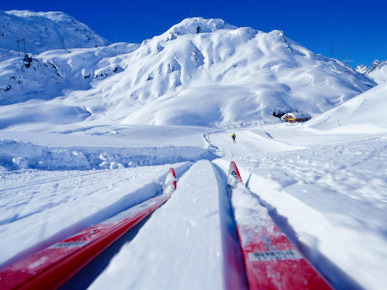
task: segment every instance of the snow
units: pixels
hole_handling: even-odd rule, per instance
[[[50,50],[33,56],[30,68],[26,68],[23,64],[22,58],[18,57],[10,58],[0,63],[0,89],[0,104],[18,104],[19,109],[23,104],[19,104],[34,99],[33,106],[44,106],[44,103],[40,104],[36,99],[50,100],[62,95],[64,91],[75,90],[83,90],[90,89],[93,80],[100,80],[114,74],[121,72],[120,56],[136,49],[139,46],[135,44],[118,43],[100,48],[76,48],[69,50]],[[27,111],[31,105],[31,101],[25,105]],[[11,109],[15,106],[9,106],[8,111],[13,111],[18,109]],[[55,106],[66,106],[61,102]],[[22,114],[13,113],[17,116],[23,115]],[[74,106],[76,101],[69,106]]]
[[[22,11],[18,10],[0,11],[0,33],[2,36],[0,39],[0,47],[5,49],[27,53],[39,53],[49,49],[62,49],[88,47],[100,46],[104,46],[109,43],[84,24],[79,22],[72,17],[62,12],[35,12],[26,10]]]
[[[223,214],[219,199],[226,194],[226,186],[223,179],[219,183],[213,166],[207,161],[199,161],[191,167],[189,171],[180,180],[181,184],[166,205],[159,209],[144,226],[131,243],[124,246],[106,269],[89,289],[103,289],[114,283],[116,289],[155,289],[159,288],[182,289],[221,289],[225,287],[224,268],[228,266],[225,262],[223,243],[222,223],[221,218]],[[144,247],[145,253],[137,250]],[[161,277],[158,279],[149,279],[149,277]],[[127,257],[131,257],[128,261]]]
[[[367,76],[372,79],[379,84],[381,84],[387,82],[387,61],[383,61],[375,60],[371,65],[371,66],[367,68],[366,66],[362,65],[359,66],[355,69],[359,72],[366,75]]]
[[[263,154],[257,149],[253,150],[250,136],[244,132],[237,133],[238,150],[230,144],[222,148],[228,158],[237,159],[242,176],[252,192],[258,194],[265,202],[272,216],[305,254],[323,274],[328,269],[331,273],[325,277],[334,285],[342,287],[354,284],[351,279],[355,278],[363,287],[374,289],[383,288],[381,281],[385,281],[384,274],[387,256],[386,247],[385,228],[387,200],[386,190],[387,184],[385,167],[387,142],[386,135],[366,137],[362,134],[360,140],[353,136],[346,140],[334,140],[335,134],[321,138],[310,133],[299,132],[299,128],[291,132],[301,134],[290,140],[294,145],[304,144],[307,139],[308,148],[299,150],[279,151],[267,151]],[[280,135],[287,142],[283,135],[288,133],[292,138],[294,134],[271,127],[269,133],[275,139]],[[231,137],[227,136],[216,136],[216,140]],[[227,170],[228,163],[224,162],[222,170]],[[346,275],[337,273],[344,271]],[[256,150],[256,156],[251,155]],[[343,138],[339,132],[338,137]],[[227,152],[230,147],[232,152]],[[341,265],[338,270],[336,265]],[[329,262],[324,262],[328,258]],[[334,267],[328,263],[333,263]]]
[[[249,28],[239,28],[229,25],[218,19],[191,18],[181,22],[163,34],[137,44],[114,44],[105,47],[81,48],[50,50],[34,55],[30,68],[23,66],[22,58],[10,58],[0,63],[0,103],[8,115],[3,126],[18,125],[15,119],[24,119],[21,109],[30,110],[31,106],[68,108],[82,112],[74,121],[85,126],[120,125],[169,125],[215,127],[255,125],[265,123],[277,123],[281,121],[271,117],[274,111],[302,111],[312,115],[320,114],[373,87],[376,83],[339,62],[314,53],[286,37],[282,31],[263,32]],[[41,124],[46,118],[41,116],[31,120]]]
[[[50,245],[96,223],[101,222],[160,192],[163,179],[172,165],[176,170],[179,185],[170,200],[77,275],[63,288],[122,289],[219,289],[223,288],[244,289],[246,284],[227,182],[228,165],[232,159],[236,162],[249,192],[260,197],[253,202],[235,199],[236,203],[267,213],[315,268],[336,288],[384,289],[386,284],[387,248],[387,128],[384,113],[387,109],[386,84],[378,84],[335,60],[314,53],[289,39],[280,31],[264,32],[248,28],[237,28],[218,19],[191,18],[179,23],[163,34],[139,44],[114,44],[102,47],[83,47],[43,51],[34,54],[30,69],[25,67],[15,51],[0,60],[0,215],[0,266],[4,267],[31,253]],[[312,120],[301,124],[285,124],[271,114],[276,111],[292,110],[304,111],[312,115]],[[26,11],[6,14],[16,17],[27,16]],[[54,13],[43,16],[58,20],[62,15]],[[239,218],[249,220],[249,213],[242,211]],[[236,132],[236,145],[230,138]]]
[[[385,95],[387,91],[387,83],[384,83],[353,99],[331,110],[311,123],[316,123],[312,128],[323,129],[334,129],[343,133],[348,132],[359,132],[359,129],[365,133],[368,132],[384,132],[387,127],[387,122],[383,121],[387,107],[387,103],[385,100]]]
[[[140,179],[128,174],[132,169],[93,172],[89,171],[84,172],[74,171],[27,171],[16,173],[3,174],[1,182],[2,191],[1,208],[2,233],[1,238],[7,251],[1,251],[1,261],[3,262],[23,251],[31,252],[31,247],[35,249],[51,243],[56,242],[86,226],[102,221],[107,217],[124,209],[127,205],[122,201],[131,202],[130,193],[134,193],[142,187],[141,177],[152,179],[164,173],[166,166],[162,166],[162,168],[152,167],[147,170],[142,171]],[[5,234],[10,227],[12,235]],[[156,190],[149,188],[150,194]],[[144,190],[143,196],[149,193]],[[25,181],[20,183],[20,178]]]
[[[29,168],[43,170],[78,170],[109,169],[150,165],[158,165],[166,163],[175,163],[183,161],[195,161],[201,159],[213,160],[216,156],[213,151],[191,146],[178,146],[118,148],[100,147],[102,148],[85,147],[59,148],[35,145],[31,143],[22,142],[18,142],[11,140],[0,140],[0,160],[2,167],[12,170]]]

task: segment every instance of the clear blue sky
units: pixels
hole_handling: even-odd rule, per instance
[[[145,39],[161,34],[175,24],[188,17],[200,16],[206,18],[222,18],[227,22],[239,27],[249,27],[267,32],[276,29],[283,30],[286,36],[315,52],[342,60],[349,60],[352,67],[362,63],[368,66],[376,59],[387,60],[387,0],[360,0],[349,1],[337,0],[315,1],[295,0],[291,1],[279,0],[265,0],[201,1],[197,0],[185,1],[123,0],[96,0],[92,1],[80,0],[55,1],[51,0],[22,0],[14,1],[0,0],[0,10],[25,9],[35,11],[62,11],[84,23],[111,42],[121,41],[139,43]]]

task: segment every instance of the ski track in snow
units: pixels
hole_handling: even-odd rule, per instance
[[[230,237],[223,231],[222,218],[230,215],[221,204],[225,202],[227,194],[225,180],[217,178],[215,168],[207,161],[198,161],[179,181],[178,188],[169,201],[153,214],[152,218],[143,226],[141,230],[131,243],[126,244],[106,269],[91,286],[90,289],[107,289],[113,282],[118,289],[225,289],[225,278],[234,270],[225,260],[227,256],[224,252],[223,245]],[[244,289],[244,280],[234,283],[239,283],[237,289]],[[148,279],[156,276],[161,279]],[[141,247],[146,251],[138,251]]]
[[[268,128],[234,129],[237,136],[235,145],[231,138],[232,130],[218,131],[203,136],[204,146],[222,157],[211,162],[198,160],[185,174],[180,170],[178,189],[169,201],[142,223],[130,237],[120,243],[113,256],[106,258],[105,267],[96,273],[86,270],[82,275],[95,278],[89,281],[91,289],[104,289],[113,283],[116,289],[168,288],[173,289],[220,289],[230,284],[241,290],[245,287],[245,278],[240,276],[242,265],[226,187],[226,175],[230,160],[235,160],[239,166],[244,180],[252,192],[257,194],[271,216],[312,264],[336,287],[361,287],[378,289],[386,277],[381,267],[386,259],[386,217],[387,197],[384,190],[387,186],[385,167],[387,140],[384,136],[376,136],[346,139],[338,134],[329,139],[299,128],[266,127]],[[56,171],[24,170],[2,172],[0,180],[0,237],[8,250],[0,252],[0,263],[4,266],[26,255],[65,238],[81,229],[101,221],[123,210],[135,202],[157,193],[159,185],[170,164],[156,166],[143,166],[110,170]],[[353,262],[362,265],[353,269]],[[150,281],[149,275],[159,278]]]

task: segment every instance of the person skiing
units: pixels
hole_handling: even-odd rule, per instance
[[[234,133],[233,132],[231,136],[234,144],[236,143],[236,134]]]

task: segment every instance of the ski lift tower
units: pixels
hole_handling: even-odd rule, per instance
[[[26,47],[25,38],[23,37],[24,38],[20,38],[16,40],[17,44],[18,53],[18,57],[20,57],[20,43],[23,43],[23,51],[25,56],[26,52]]]
[[[342,62],[346,65],[347,69],[344,71],[349,74],[350,74],[350,69],[349,71],[350,65],[348,65],[354,61],[349,59],[349,54],[347,53],[345,53],[345,57],[343,61]]]

